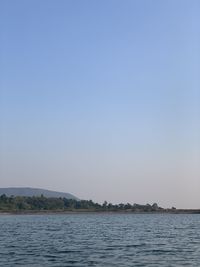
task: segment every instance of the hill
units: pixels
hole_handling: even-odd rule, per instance
[[[63,198],[79,200],[77,197],[69,193],[60,192],[49,190],[35,188],[23,187],[11,187],[7,188],[0,188],[0,196],[4,194],[7,196],[26,196],[30,197],[35,196],[40,196],[42,195],[46,197],[53,197],[57,198],[61,197]]]

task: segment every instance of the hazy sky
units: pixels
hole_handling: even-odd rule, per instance
[[[15,186],[30,186],[69,192],[81,198],[102,202],[106,200],[114,203],[125,202],[146,204],[155,202],[164,207],[172,206],[190,208],[200,208],[200,20],[200,0],[170,0],[166,1],[152,0],[135,0],[67,1],[45,0],[19,1],[1,0],[0,7],[0,187]]]

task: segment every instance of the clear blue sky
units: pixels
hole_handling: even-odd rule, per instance
[[[200,204],[200,74],[200,1],[171,0],[167,1],[150,0],[120,1],[116,0],[90,1],[54,1],[41,0],[19,1],[1,0],[0,6],[0,187],[15,186],[30,186],[70,192],[81,198],[98,201],[151,203],[156,202],[163,206],[172,206],[197,208]]]

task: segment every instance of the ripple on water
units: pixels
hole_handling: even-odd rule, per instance
[[[165,214],[163,215],[143,214],[69,214],[67,215],[26,215],[19,216],[15,215],[11,216],[3,215],[0,216],[0,266],[10,267],[17,266],[46,266],[50,267],[63,266],[77,266],[81,267],[88,266],[110,267],[115,266],[125,267],[132,266],[157,266],[161,267],[174,266],[200,266],[200,215],[175,215]]]

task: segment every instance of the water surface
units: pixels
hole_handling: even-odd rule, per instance
[[[46,266],[50,267],[59,266],[77,266],[81,267],[88,266],[108,267],[117,266],[121,267],[126,266],[159,266],[163,267],[176,266],[200,266],[200,215],[148,214],[107,214],[97,213],[89,214],[83,214],[47,215],[0,215],[0,266],[10,267],[17,266],[28,266],[33,267]]]

